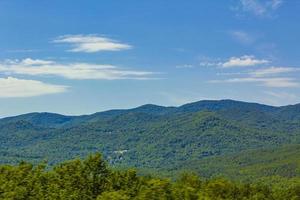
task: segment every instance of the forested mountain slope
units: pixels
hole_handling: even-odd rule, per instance
[[[231,158],[227,156],[241,152],[259,149],[275,148],[290,144],[300,144],[300,105],[276,107],[253,103],[249,103],[229,100],[220,101],[201,101],[184,105],[179,107],[165,107],[148,104],[137,108],[125,110],[114,110],[81,116],[66,116],[49,113],[32,113],[8,118],[0,119],[0,163],[14,163],[21,160],[27,160],[35,162],[46,160],[51,164],[79,156],[83,157],[92,152],[102,152],[108,161],[115,166],[128,166],[155,170],[176,171],[192,166],[196,171],[201,172],[193,163],[206,162],[208,166],[222,157],[222,162],[228,163]],[[213,175],[220,171],[210,168],[209,174]]]
[[[291,178],[292,177],[300,177],[300,144],[296,145],[284,145],[279,147],[271,148],[266,148],[251,150],[243,151],[241,152],[223,156],[210,157],[199,160],[188,161],[188,163],[183,162],[178,164],[177,168],[183,169],[186,171],[194,171],[204,177],[214,177],[223,176],[227,177],[231,179],[246,180],[250,181],[254,179],[259,179],[262,177],[273,176],[273,175]],[[170,173],[164,172],[170,176],[174,176],[174,174]]]

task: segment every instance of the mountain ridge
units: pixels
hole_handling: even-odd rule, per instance
[[[63,117],[76,118],[89,116],[98,115],[104,115],[108,113],[118,113],[126,111],[131,111],[148,110],[145,108],[175,109],[183,109],[186,107],[191,107],[195,105],[201,105],[205,107],[205,104],[217,104],[221,103],[234,104],[244,104],[251,105],[259,107],[266,107],[275,109],[284,108],[288,108],[296,106],[300,108],[300,103],[296,104],[279,106],[275,106],[264,104],[253,102],[249,102],[236,100],[228,99],[223,99],[219,100],[203,100],[192,102],[177,106],[164,106],[153,104],[143,104],[143,105],[132,108],[124,109],[111,109],[93,113],[89,114],[75,115],[66,115],[57,113],[49,112],[31,112],[23,114],[11,116],[4,117],[0,118],[0,120],[7,120],[18,117],[22,117],[36,115],[55,115]]]
[[[250,150],[257,150],[263,148],[278,148],[283,145],[289,145],[300,144],[300,115],[299,104],[288,106],[277,107],[260,104],[229,100],[209,100],[195,102],[176,107],[167,107],[148,104],[130,109],[121,109],[95,113],[90,115],[72,116],[66,116],[53,113],[31,113],[14,117],[0,119],[0,144],[2,148],[0,156],[0,163],[15,163],[21,160],[37,162],[47,159],[51,165],[75,157],[83,157],[94,152],[102,152],[107,160],[116,167],[132,167],[172,171],[178,171],[189,163],[200,163],[204,159],[212,159],[217,156],[224,156]],[[192,167],[198,172],[198,166]],[[117,152],[125,152],[121,154]]]

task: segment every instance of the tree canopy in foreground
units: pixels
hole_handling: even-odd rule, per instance
[[[0,199],[32,200],[37,199],[53,199],[57,200],[61,199],[86,200],[92,199],[101,200],[127,200],[131,199],[138,200],[144,199],[151,200],[181,200],[185,199],[189,200],[208,199],[206,200],[223,199],[273,199],[275,200],[300,199],[300,178],[288,178],[272,177],[258,181],[245,183],[239,182],[235,182],[221,178],[211,179],[204,179],[192,174],[182,174],[179,178],[174,181],[158,177],[144,176],[138,176],[136,171],[131,169],[125,170],[117,170],[109,168],[102,158],[101,154],[97,153],[83,160],[78,159],[65,162],[57,165],[50,169],[44,164],[34,166],[30,163],[22,162],[18,165],[4,165],[0,166]]]

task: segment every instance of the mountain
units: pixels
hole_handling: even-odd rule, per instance
[[[279,107],[229,100],[221,100],[219,101],[200,101],[176,107],[166,107],[149,104],[131,109],[105,111],[90,115],[76,116],[66,116],[49,113],[31,113],[14,117],[5,118],[0,120],[0,143],[1,147],[0,158],[0,163],[15,163],[21,160],[36,162],[47,160],[51,165],[75,157],[83,157],[90,153],[98,151],[103,153],[107,160],[116,167],[135,167],[153,171],[173,172],[186,169],[194,170],[201,174],[199,166],[203,166],[203,171],[210,176],[221,172],[209,166],[218,165],[225,173],[231,174],[217,162],[229,163],[232,155],[241,154],[255,151],[259,152],[263,149],[273,149],[280,148],[285,145],[295,145],[300,144],[300,104]]]
[[[0,125],[10,123],[21,121],[25,121],[30,123],[35,126],[48,127],[59,127],[59,126],[64,124],[70,122],[74,117],[51,113],[30,113],[28,114],[20,115],[15,117],[11,117],[5,118],[0,120]]]
[[[245,180],[249,180],[258,179],[262,177],[273,176],[273,175],[291,178],[292,177],[300,177],[300,144],[293,144],[291,145],[284,145],[279,147],[265,148],[261,148],[253,150],[249,150],[236,153],[228,155],[222,156],[209,157],[204,159],[198,160],[191,160],[186,163],[177,163],[180,165],[176,167],[183,169],[187,171],[195,171],[199,173],[202,177],[220,176],[220,175],[228,177],[232,179]]]

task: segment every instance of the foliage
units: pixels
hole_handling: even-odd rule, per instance
[[[278,177],[267,178],[258,182],[245,183],[229,181],[221,178],[213,179],[202,179],[193,174],[183,174],[176,181],[172,181],[162,178],[146,176],[138,176],[135,170],[125,170],[119,171],[110,169],[103,160],[100,154],[97,153],[83,160],[76,159],[59,164],[48,170],[44,164],[34,166],[28,163],[21,163],[15,166],[9,165],[4,165],[0,166],[0,199],[33,200],[54,199],[71,200],[132,200],[200,200],[198,199],[214,200],[225,199],[230,200],[261,199],[274,199],[279,200],[300,199],[300,178],[295,178],[289,179]]]
[[[177,107],[164,107],[152,105],[145,105],[134,109],[124,110],[115,110],[82,116],[65,116],[48,113],[33,113],[0,120],[0,162],[4,164],[15,164],[23,160],[36,163],[46,160],[51,166],[69,159],[78,157],[82,158],[93,152],[102,152],[105,159],[113,166],[119,168],[126,168],[135,167],[143,170],[139,173],[154,172],[174,177],[180,170],[194,171],[206,177],[214,176],[222,174],[234,178],[250,178],[264,176],[280,175],[288,177],[299,177],[299,163],[295,161],[300,158],[300,154],[296,147],[300,142],[300,105],[277,107],[227,100],[221,101],[201,101]],[[285,148],[289,149],[293,154],[285,152]]]

